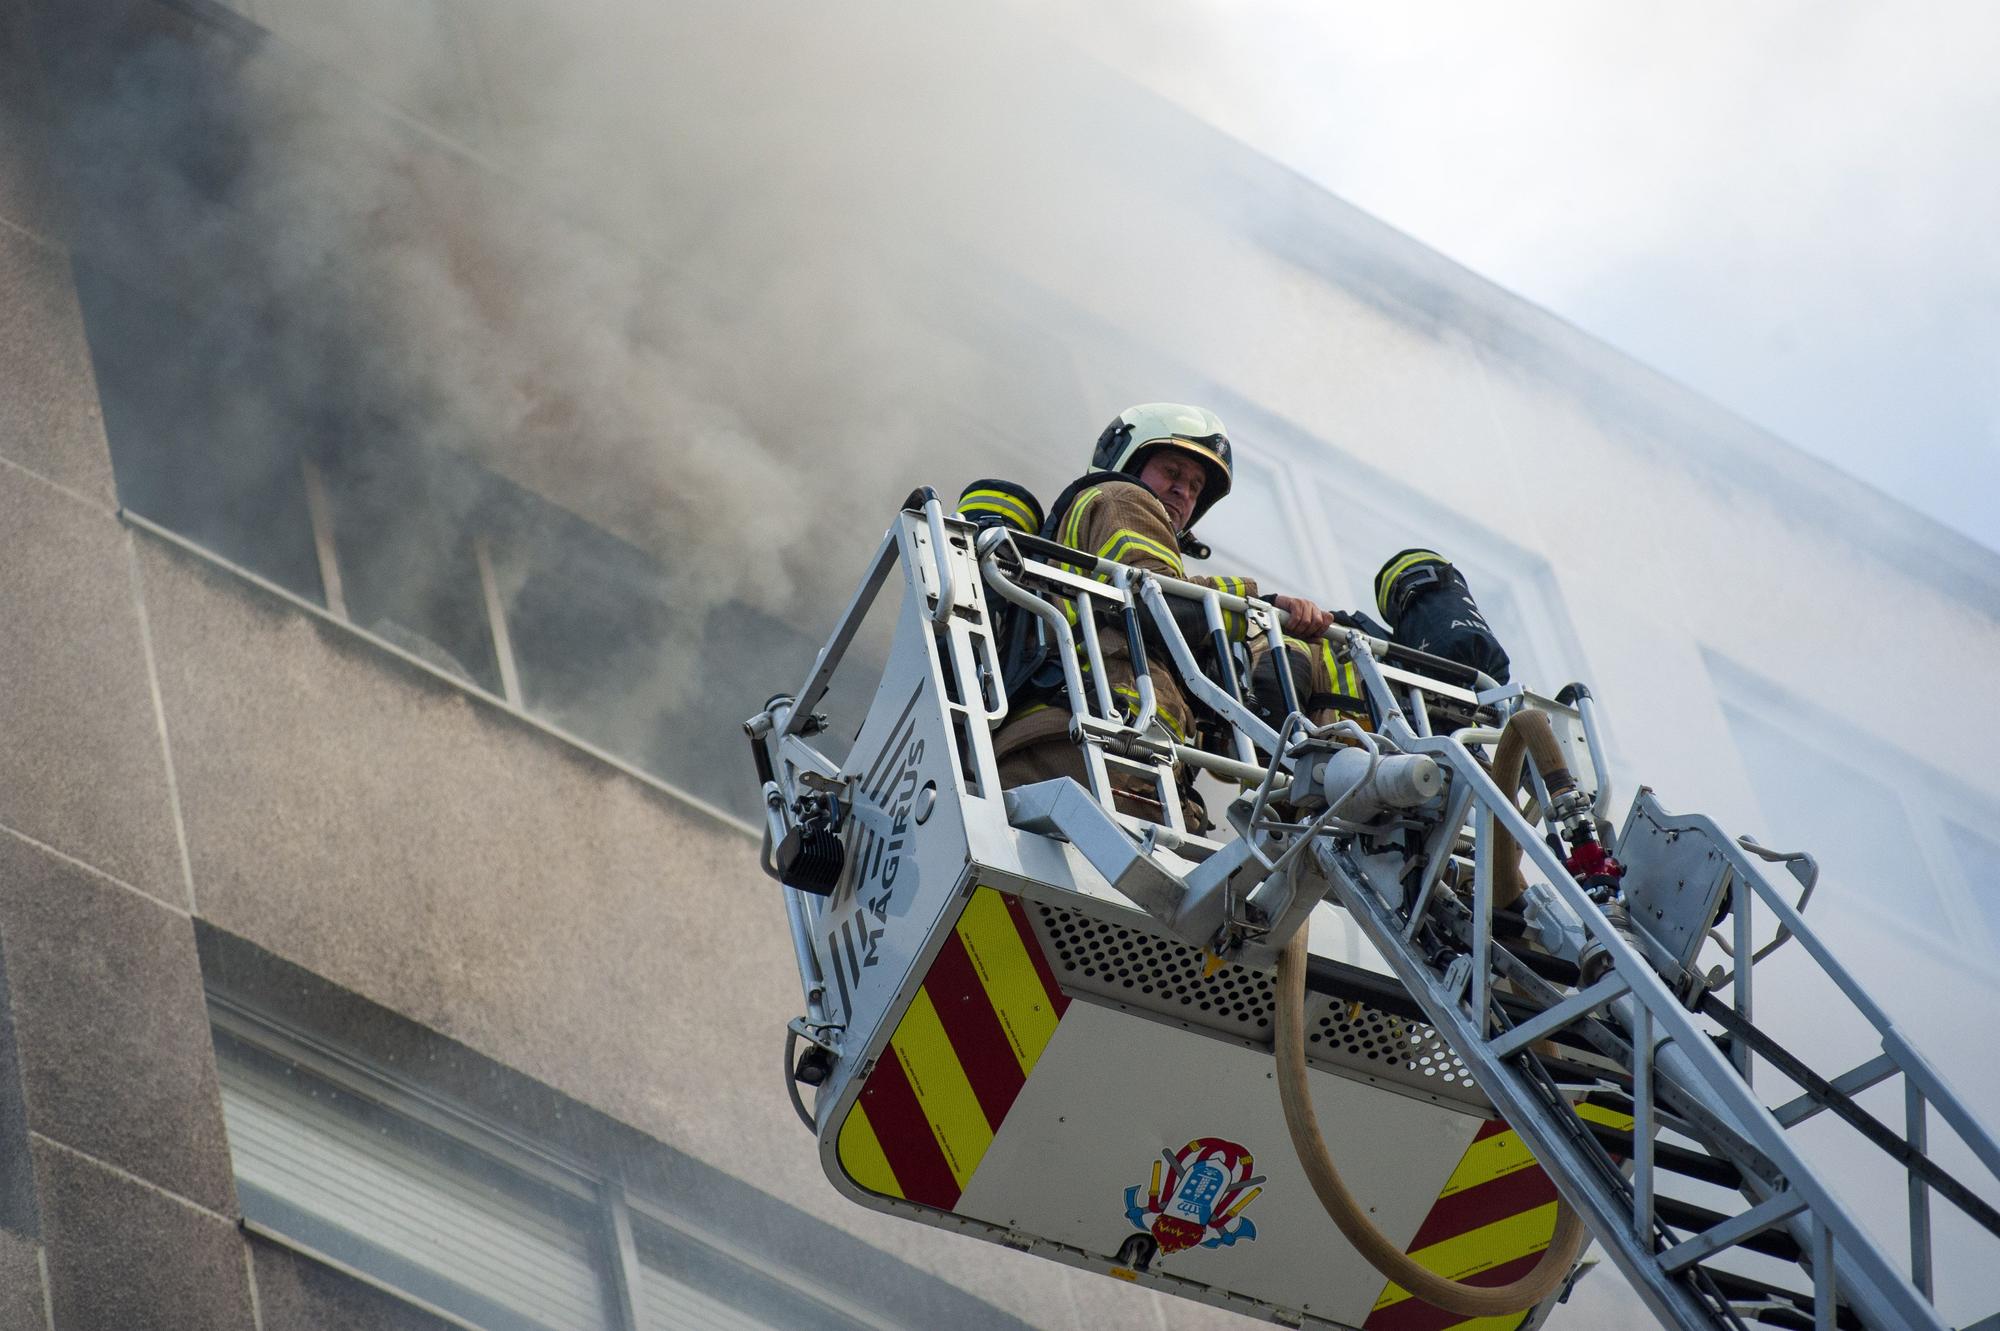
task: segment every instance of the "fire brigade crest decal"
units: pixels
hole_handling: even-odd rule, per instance
[[[1199,1137],[1177,1151],[1163,1150],[1153,1165],[1149,1184],[1130,1187],[1125,1191],[1126,1216],[1135,1227],[1154,1236],[1162,1256],[1194,1247],[1220,1248],[1256,1238],[1256,1227],[1243,1213],[1262,1190],[1263,1176],[1252,1176],[1253,1156],[1244,1146],[1221,1138]]]

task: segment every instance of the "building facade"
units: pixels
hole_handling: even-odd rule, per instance
[[[1050,494],[1080,469],[1100,421],[1131,400],[1200,399],[1231,423],[1243,473],[1206,526],[1216,564],[1333,604],[1365,606],[1375,567],[1406,544],[1435,544],[1458,559],[1531,684],[1587,680],[1605,707],[1618,783],[1822,857],[1827,880],[1810,913],[1974,1103],[2000,1105],[2000,1074],[1957,1055],[1983,1045],[2000,947],[2000,779],[1987,761],[1977,702],[2000,655],[2000,558],[1796,452],[1115,79],[983,18],[971,50],[1034,53],[1055,92],[1008,106],[1051,140],[1078,115],[1115,128],[1048,168],[1012,159],[965,105],[937,95],[938,122],[987,154],[975,185],[877,197],[883,180],[953,175],[908,104],[852,110],[831,79],[828,115],[885,154],[742,177],[687,148],[681,195],[577,193],[522,139],[512,87],[549,78],[523,34],[552,21],[529,5],[14,0],[0,9],[0,958],[0,1328],[169,1328],[1220,1327],[1233,1317],[859,1210],[834,1195],[783,1091],[780,1047],[799,998],[780,898],[757,868],[754,791],[736,722],[798,679],[888,514],[910,487],[1010,473]],[[887,4],[843,77],[868,87],[913,74],[935,33]],[[769,9],[769,79],[802,85],[830,19]],[[1857,1061],[1805,990],[1772,999],[1766,1022],[1808,1054]],[[687,423],[663,472],[634,470],[657,441],[608,404],[634,397]],[[1601,1272],[1551,1326],[1638,1316]],[[638,330],[600,358],[585,313]],[[673,72],[706,98],[699,50]],[[993,179],[1007,179],[1008,224],[991,222]],[[803,211],[824,251],[798,259]],[[1941,1229],[1945,1265],[1971,1240]]]

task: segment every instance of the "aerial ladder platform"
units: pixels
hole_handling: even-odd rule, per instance
[[[1934,1303],[1933,1209],[1951,1206],[1988,1242],[2000,1239],[2000,1145],[1802,917],[1819,873],[1809,854],[1773,850],[1638,789],[1616,825],[1596,703],[1582,684],[1548,697],[1348,629],[1331,637],[1365,684],[1373,724],[1312,725],[1281,668],[1287,718],[1274,729],[1246,704],[1225,615],[1276,642],[1283,619],[1272,606],[960,519],[923,489],[898,514],[806,681],[746,722],[767,807],[764,867],[781,882],[805,1000],[786,1040],[786,1082],[833,1186],[859,1204],[1277,1323],[1377,1331],[1537,1327],[1569,1292],[1590,1239],[1664,1327],[1948,1329]],[[1003,788],[991,737],[1008,713],[997,625],[1004,606],[1057,647],[1083,776]],[[1869,1057],[1828,1074],[1808,1067],[1756,1024],[1758,966],[1785,947],[1872,1033]],[[1797,1128],[1827,1115],[1898,1172],[1896,1242],[1801,1152]],[[1183,745],[1156,721],[1152,676],[1167,668],[1218,725],[1206,748]],[[1135,669],[1136,709],[1107,687],[1099,623],[1122,626]],[[1179,793],[1197,772],[1227,805],[1215,831],[1188,827]],[[1938,1167],[1929,1139],[1942,1126],[1980,1167],[1969,1183]],[[1884,1122],[1857,1099],[1881,1085],[1901,1089],[1903,1114]],[[892,622],[886,654],[857,645],[872,611]],[[2000,1331],[2000,1314],[1960,1328]]]

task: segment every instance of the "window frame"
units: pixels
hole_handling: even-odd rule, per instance
[[[1339,537],[1342,509],[1358,509],[1369,519],[1386,527],[1409,526],[1434,534],[1443,555],[1504,576],[1533,660],[1567,676],[1527,681],[1538,692],[1554,693],[1573,680],[1590,681],[1592,667],[1551,563],[1544,555],[1364,461],[1361,456],[1225,390],[1210,386],[1207,393],[1232,429],[1239,453],[1254,439],[1257,465],[1274,474],[1280,508],[1289,526],[1297,566],[1292,572],[1263,568],[1260,560],[1239,571],[1258,576],[1260,591],[1310,596],[1329,609],[1354,610],[1378,619],[1371,584],[1379,563],[1361,567]],[[1606,727],[1607,758],[1618,769],[1618,746]],[[1235,556],[1218,549],[1217,565]]]
[[[1552,695],[1568,682],[1589,679],[1588,661],[1548,559],[1479,523],[1387,478],[1373,478],[1340,494],[1338,507],[1357,510],[1376,525],[1387,527],[1413,526],[1420,532],[1436,532],[1434,547],[1448,559],[1500,577],[1533,662],[1555,673],[1525,682],[1532,690]],[[1318,468],[1306,501],[1317,506],[1339,575],[1337,579],[1371,617],[1379,617],[1372,590],[1376,569],[1353,563],[1354,552],[1343,547],[1336,533],[1340,529],[1330,491],[1341,482]],[[1383,551],[1385,560],[1396,551]]]
[[[594,1220],[589,1236],[598,1265],[610,1331],[652,1331],[642,1307],[643,1260],[634,1234],[634,1221],[665,1231],[765,1280],[796,1299],[821,1307],[854,1325],[881,1331],[898,1331],[900,1325],[858,1306],[837,1292],[817,1287],[763,1256],[687,1220],[666,1200],[638,1194],[583,1160],[431,1092],[211,987],[206,994],[211,1029],[264,1059],[286,1064],[385,1115],[401,1118],[529,1184],[559,1192],[585,1207]],[[489,1331],[488,1327],[429,1301],[380,1274],[360,1268],[268,1223],[246,1216],[239,1222],[246,1232],[326,1266],[465,1331]]]
[[[1326,561],[1319,542],[1312,537],[1299,498],[1300,488],[1295,470],[1285,458],[1272,456],[1254,461],[1240,460],[1237,465],[1239,483],[1244,475],[1259,472],[1267,473],[1272,483],[1271,495],[1301,566],[1296,572],[1287,573],[1248,552],[1240,552],[1221,542],[1211,542],[1215,552],[1203,568],[1255,579],[1261,596],[1277,594],[1320,597]],[[1228,504],[1231,498],[1226,497],[1218,504]]]
[[[1869,733],[1869,755],[1880,783],[1892,791],[1945,917],[1944,935],[1913,927],[1907,918],[1864,893],[1842,899],[1873,925],[1887,929],[1903,944],[1946,957],[1968,977],[2000,990],[1990,962],[2000,947],[2000,928],[1990,924],[1974,902],[1975,885],[1966,878],[1946,825],[1956,823],[1991,841],[1990,827],[2000,826],[2000,808],[1982,805],[1980,793],[1879,734]],[[1768,817],[1751,765],[1736,742],[1727,713],[1737,710],[1759,724],[1788,733],[1807,755],[1841,765],[1855,765],[1818,737],[1853,731],[1851,723],[1705,644],[1700,651],[1750,795],[1760,816]]]

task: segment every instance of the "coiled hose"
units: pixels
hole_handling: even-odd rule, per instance
[[[1567,770],[1565,757],[1546,714],[1526,708],[1510,717],[1501,733],[1493,758],[1493,780],[1510,801],[1525,782],[1525,759],[1531,756],[1552,801],[1577,787],[1576,778]],[[1511,907],[1525,891],[1526,884],[1521,865],[1523,850],[1496,822],[1493,905],[1497,910]]]
[[[1308,927],[1302,923],[1281,953],[1277,969],[1275,1045],[1281,1103],[1292,1142],[1316,1194],[1342,1234],[1380,1274],[1429,1304],[1464,1317],[1500,1316],[1530,1308],[1558,1289],[1588,1242],[1588,1232],[1567,1202],[1558,1198],[1554,1234],[1540,1261],[1527,1274],[1503,1286],[1475,1286],[1445,1278],[1417,1264],[1379,1229],[1347,1187],[1332,1162],[1314,1112],[1306,1076],[1303,1019]]]

